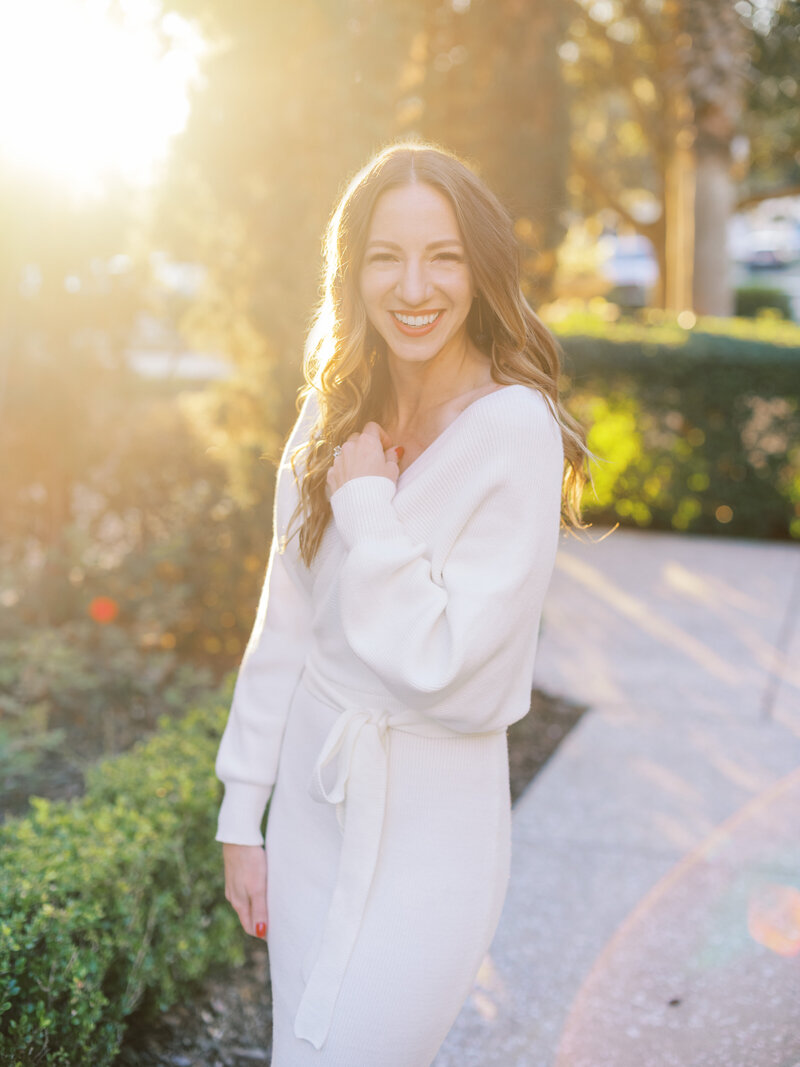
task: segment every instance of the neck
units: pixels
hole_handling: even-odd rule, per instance
[[[406,427],[422,421],[426,416],[454,399],[487,383],[489,379],[490,363],[486,356],[467,338],[458,349],[440,353],[422,364],[399,359],[389,352],[387,356],[390,385],[384,406],[385,415],[396,427]]]

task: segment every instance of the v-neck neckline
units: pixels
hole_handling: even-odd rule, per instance
[[[422,461],[427,457],[429,458],[436,445],[444,439],[470,409],[494,396],[513,388],[530,388],[522,383],[512,383],[493,390],[477,398],[460,411],[455,417],[412,462],[399,474],[396,485],[398,490],[405,485],[406,476],[419,467],[424,465]]]

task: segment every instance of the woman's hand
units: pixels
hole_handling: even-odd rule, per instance
[[[263,847],[223,843],[223,852],[225,879],[225,896],[236,912],[246,933],[265,940],[268,922],[267,901],[267,871],[266,854]]]
[[[390,478],[395,484],[399,476],[399,470],[397,452],[385,430],[375,421],[366,422],[362,433],[353,432],[342,445],[340,454],[336,457],[327,474],[327,483],[330,496],[347,481],[360,476],[371,475],[380,475]]]

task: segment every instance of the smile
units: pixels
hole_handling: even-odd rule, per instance
[[[403,332],[409,331],[418,332],[422,331],[425,332],[436,322],[442,313],[441,311],[437,311],[421,315],[411,315],[395,312],[391,312],[397,324],[405,328]]]

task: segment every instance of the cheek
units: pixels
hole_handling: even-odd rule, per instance
[[[462,308],[468,311],[471,306],[474,299],[475,291],[470,278],[466,277],[459,280],[458,286],[453,289],[454,298]]]
[[[368,272],[361,276],[360,285],[360,294],[363,303],[369,314],[371,305],[374,306],[381,296],[384,288],[380,284],[380,279],[370,272]]]
[[[465,273],[465,281],[464,283],[467,296],[470,301],[476,296],[477,292],[474,279],[471,271],[468,267]]]
[[[475,290],[472,278],[471,272],[462,267],[456,270],[452,269],[441,272],[436,280],[438,286],[449,293],[453,300],[460,303],[472,301]]]

